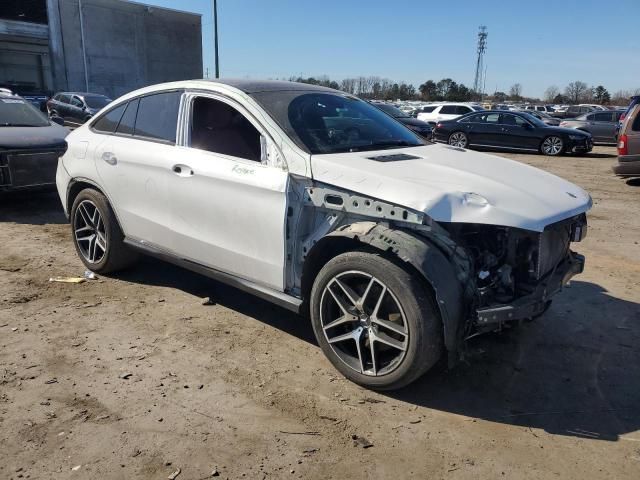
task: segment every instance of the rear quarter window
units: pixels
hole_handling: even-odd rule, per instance
[[[164,92],[146,96],[140,98],[137,113],[134,136],[163,141],[164,142],[175,144],[176,139],[177,121],[178,113],[182,92]]]
[[[110,134],[115,132],[117,127],[124,112],[127,104],[123,104],[107,112],[98,118],[92,125],[92,129],[98,132],[102,133],[106,133]]]

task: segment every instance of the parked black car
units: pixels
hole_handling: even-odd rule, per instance
[[[433,127],[428,123],[417,119],[409,115],[398,108],[390,104],[380,103],[371,103],[375,106],[402,123],[416,133],[426,139],[431,140]]]
[[[55,186],[55,182],[58,159],[66,150],[67,146],[65,138],[69,131],[49,119],[24,98],[15,95],[0,93],[0,192],[30,188]]]
[[[111,102],[111,99],[103,95],[79,92],[60,92],[47,102],[47,109],[50,117],[61,117],[66,125],[73,127],[80,126],[92,117],[96,113]]]
[[[489,111],[468,114],[454,120],[439,122],[434,131],[434,140],[462,148],[473,147],[481,147],[514,150],[536,151],[548,155],[556,156],[565,153],[585,153],[590,151],[593,146],[591,135],[585,132],[557,127],[550,127],[538,119],[524,112],[507,112]]]

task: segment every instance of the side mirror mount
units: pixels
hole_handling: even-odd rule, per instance
[[[53,116],[50,118],[51,122],[52,122],[61,126],[64,126],[64,119],[61,117],[57,116]]]

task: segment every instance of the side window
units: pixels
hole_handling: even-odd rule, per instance
[[[463,106],[460,106],[456,107],[456,113],[462,115],[463,115],[472,111],[469,107]]]
[[[82,108],[84,104],[83,103],[78,97],[73,96],[71,99],[71,105],[75,107]]]
[[[430,113],[434,111],[436,107],[434,106],[427,106],[422,108],[421,113]]]
[[[61,94],[59,100],[60,101],[63,103],[69,103],[70,101],[70,96],[65,94]]]
[[[528,124],[528,122],[524,119],[523,118],[518,116],[514,116],[515,120],[515,124],[518,126],[522,126]]]
[[[243,115],[230,105],[214,99],[201,97],[194,100],[190,127],[191,137],[191,147],[211,152],[261,162],[261,148],[260,133]]]
[[[138,109],[139,99],[136,99],[129,102],[128,103],[120,121],[117,127],[116,133],[127,135],[133,135],[135,126],[137,111]]]
[[[457,107],[452,105],[443,105],[439,112],[441,114],[456,114],[457,111]]]
[[[514,126],[517,124],[516,120],[517,116],[510,114],[502,114],[501,123],[505,125],[510,125]]]
[[[616,111],[615,114],[614,121],[619,122],[621,117],[624,112],[620,111]]]
[[[123,104],[109,111],[101,116],[92,126],[93,129],[99,132],[109,134],[114,133],[126,108],[126,104]]]
[[[177,120],[181,96],[181,92],[165,92],[146,96],[140,98],[135,125],[134,136],[155,139],[174,144],[176,140]]]
[[[635,132],[640,131],[640,109],[637,109],[637,112],[632,125],[631,128],[631,130]]]
[[[594,121],[605,122],[612,122],[612,114],[607,112],[602,112],[604,113],[600,113],[592,114],[591,116]]]

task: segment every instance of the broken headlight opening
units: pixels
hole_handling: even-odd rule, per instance
[[[549,306],[551,297],[567,283],[572,276],[582,272],[585,258],[571,251],[569,244],[583,240],[587,232],[586,215],[581,215],[550,225],[542,232],[535,232],[514,228],[475,224],[465,224],[451,225],[447,228],[458,244],[466,250],[473,266],[472,288],[467,290],[472,292],[470,319],[467,325],[466,336],[501,328],[505,322],[535,317],[543,313]]]

